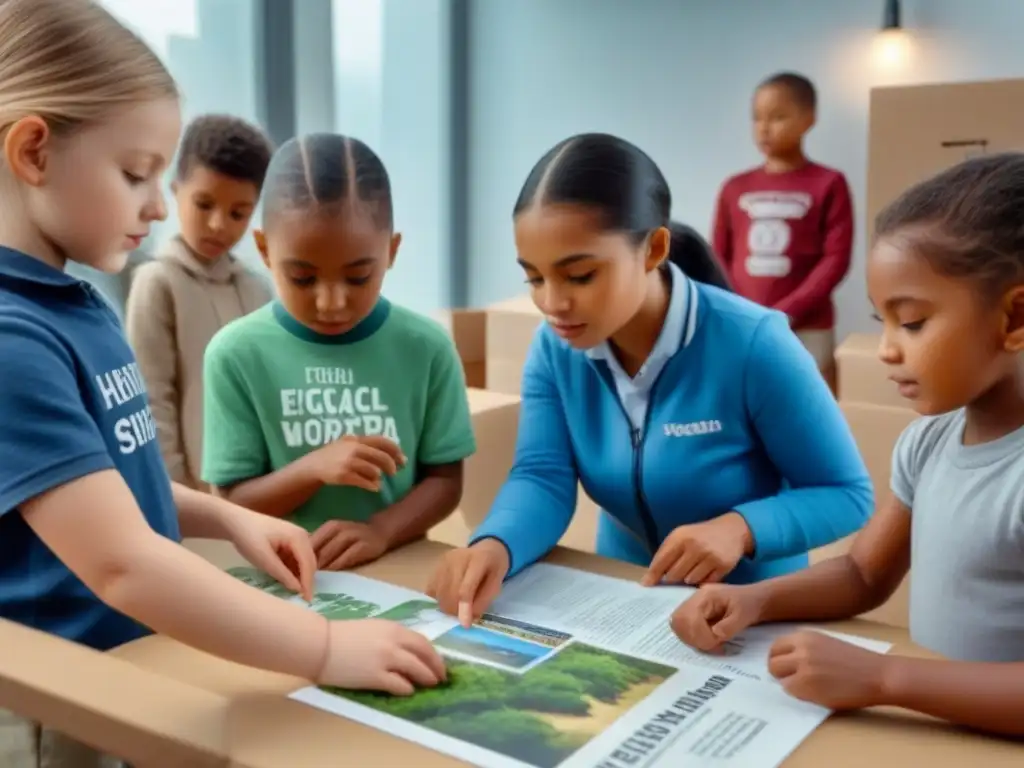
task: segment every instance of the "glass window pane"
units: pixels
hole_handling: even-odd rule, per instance
[[[183,125],[196,115],[210,112],[227,113],[257,122],[256,22],[257,4],[250,0],[100,0],[101,4],[142,37],[162,59],[177,81],[183,94]],[[129,274],[113,278],[77,266],[71,271],[77,271],[95,283],[120,312]],[[141,248],[148,254],[177,229],[177,213],[168,189],[168,220],[153,226],[151,235]],[[245,236],[235,252],[249,263],[258,264],[259,260],[251,236]],[[168,173],[168,186],[172,176]]]

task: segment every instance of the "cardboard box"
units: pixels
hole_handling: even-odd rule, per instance
[[[520,395],[522,370],[534,334],[543,317],[527,295],[494,303],[485,309],[466,309],[444,310],[437,313],[436,317],[454,338],[456,347],[462,360],[468,386],[513,395]]]
[[[463,366],[467,387],[482,389],[487,388],[486,361],[486,331],[487,315],[484,310],[464,309],[460,310],[445,310],[438,313],[436,317],[452,336]]]
[[[850,334],[836,351],[840,404],[866,465],[874,487],[876,507],[889,498],[892,452],[899,435],[918,416],[898,393],[885,365],[879,359],[877,353],[880,341],[879,334]],[[902,628],[909,625],[909,599],[908,584],[906,580],[883,606],[865,615],[869,618]],[[853,536],[810,553],[813,563],[848,551],[854,537]]]
[[[529,348],[538,327],[544,318],[529,296],[520,296],[490,305],[487,309],[486,338],[486,360],[488,388],[495,391],[516,394],[520,394],[522,372]]]
[[[484,519],[512,467],[519,416],[519,397],[480,389],[469,389],[468,393],[473,426],[477,444],[477,452],[466,461],[464,473],[464,488],[459,515],[470,530]]]
[[[468,392],[478,451],[466,462],[463,498],[458,511],[430,531],[429,538],[454,546],[465,546],[471,532],[483,521],[490,509],[513,464],[519,415],[519,396],[504,393],[473,389]],[[596,536],[597,508],[580,486],[577,510],[569,529],[561,540],[562,545],[593,553]]]
[[[870,93],[869,146],[867,196],[868,234],[873,235],[875,218],[881,209],[910,186],[969,157],[979,154],[1024,149],[1024,78],[989,81],[876,88]]]
[[[855,333],[846,337],[836,350],[838,390],[839,397],[842,402],[860,402],[899,408],[907,408],[907,401],[901,397],[895,384],[889,378],[890,372],[877,356],[881,337],[877,334]]]
[[[513,420],[508,415],[489,411],[489,404],[503,404],[502,396],[518,396],[521,391],[522,370],[534,335],[543,318],[529,296],[519,296],[490,305],[484,310],[449,310],[439,313],[439,318],[454,337],[470,387],[484,388],[496,396],[488,400],[486,392],[471,393],[479,454],[467,463],[466,483],[460,515],[454,515],[430,531],[430,538],[455,546],[464,546],[470,533],[485,517],[512,464],[518,423],[518,409]],[[578,506],[572,522],[560,543],[564,546],[589,552],[594,552],[598,509],[580,485],[578,489]]]
[[[846,402],[840,404],[865,462],[874,488],[876,507],[890,497],[890,490],[892,450],[900,434],[918,415],[908,408],[895,408],[867,403]],[[909,579],[905,579],[903,583],[887,602],[875,610],[865,614],[865,618],[895,626],[905,628],[909,626]],[[848,551],[856,534],[838,542],[811,552],[812,563],[840,555]]]
[[[251,763],[230,763],[225,753],[225,737],[229,713],[228,702],[221,696],[181,682],[116,658],[6,620],[0,620],[0,643],[5,650],[6,664],[0,664],[0,706],[28,719],[48,725],[77,740],[141,768],[180,767],[210,768]]]

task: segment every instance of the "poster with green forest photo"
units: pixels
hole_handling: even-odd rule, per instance
[[[335,620],[375,617],[396,621],[429,637],[447,661],[449,680],[436,688],[420,690],[407,698],[327,687],[315,689],[330,697],[366,707],[535,768],[554,768],[612,725],[677,671],[672,667],[576,641],[569,634],[487,613],[474,627],[464,628],[440,611],[434,601],[404,589],[412,598],[396,604],[372,587],[372,580],[348,574],[329,574],[345,578],[319,580],[311,608]],[[299,598],[252,569],[238,568],[231,573],[251,585],[287,599]],[[390,598],[397,588],[384,584]]]
[[[460,660],[449,660],[449,683],[438,688],[420,691],[407,698],[326,688],[330,693],[539,768],[554,768],[602,732],[676,672],[674,668],[574,642],[538,666],[519,674]]]

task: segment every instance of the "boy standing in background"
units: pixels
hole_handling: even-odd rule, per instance
[[[224,325],[268,303],[272,297],[270,286],[230,252],[245,235],[259,200],[273,147],[259,128],[233,116],[212,114],[198,117],[186,129],[179,149],[172,190],[175,196],[180,231],[159,249],[154,260],[137,268],[126,304],[126,330],[148,390],[164,459],[172,480],[205,491],[200,479],[203,427],[203,359],[207,344]]]
[[[843,173],[807,159],[802,140],[815,123],[817,100],[814,85],[803,75],[785,72],[768,77],[756,89],[753,100],[753,129],[755,141],[765,160],[762,165],[730,177],[719,190],[713,229],[713,247],[724,265],[737,292],[758,303],[785,313],[795,333],[814,357],[823,375],[835,392],[835,311],[831,296],[850,268],[854,226],[851,196]]]

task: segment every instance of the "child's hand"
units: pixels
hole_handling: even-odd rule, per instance
[[[484,539],[469,547],[456,549],[445,554],[434,573],[426,590],[427,595],[436,599],[441,610],[451,615],[456,615],[463,626],[468,627],[483,614],[500,592],[502,583],[510,568],[509,554],[504,544],[494,539]]]
[[[317,568],[321,570],[340,571],[373,561],[385,554],[388,548],[388,543],[382,534],[368,524],[357,522],[334,520],[324,524],[314,532],[310,538],[310,543],[316,556]]]
[[[684,643],[698,650],[711,653],[719,650],[723,644],[751,626],[759,622],[764,600],[755,588],[719,585],[707,585],[702,587],[674,611],[670,620],[672,630]]]
[[[323,668],[318,678],[317,683],[353,690],[378,690],[397,695],[410,695],[419,687],[433,687],[448,678],[443,659],[425,637],[397,623],[374,619],[331,622],[328,648]]]
[[[316,559],[306,530],[287,521],[237,508],[237,513],[226,517],[228,538],[247,561],[308,601],[312,600],[316,565]]]
[[[816,631],[802,631],[776,640],[769,653],[769,672],[780,680],[787,692],[795,697],[835,710],[856,709],[878,705],[882,699],[890,657],[860,648],[851,644]]]
[[[379,492],[382,474],[393,475],[405,464],[406,458],[397,444],[382,435],[367,436],[346,436],[322,447],[308,456],[315,461],[314,467],[318,478],[326,485],[347,485],[361,488],[373,492]]]

